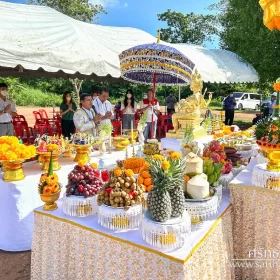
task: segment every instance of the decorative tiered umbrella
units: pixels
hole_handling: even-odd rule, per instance
[[[153,98],[152,105],[154,105],[154,101],[156,86],[156,84],[169,85],[167,86],[187,84],[190,82],[192,73],[194,68],[194,63],[179,51],[171,46],[159,44],[159,39],[160,35],[158,35],[158,42],[156,43],[140,45],[133,47],[124,51],[119,55],[120,61],[121,76],[126,80],[137,83],[153,85]],[[153,118],[152,120],[152,132],[153,130]]]
[[[276,28],[279,30],[280,30],[280,0],[260,0],[259,3],[262,8],[264,11],[263,22],[264,20],[264,25],[270,29],[271,31]]]

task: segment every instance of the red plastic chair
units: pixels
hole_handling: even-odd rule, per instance
[[[42,118],[45,119],[49,119],[47,112],[43,109],[40,109],[39,112]]]
[[[159,138],[162,138],[162,131],[164,131],[164,136],[165,136],[168,130],[168,115],[160,115],[158,116],[157,125],[157,133]]]
[[[26,122],[26,120],[24,116],[22,115],[20,115],[16,114],[13,118],[13,123],[16,122]]]
[[[13,123],[15,134],[18,138],[22,140],[24,144],[33,144],[35,139],[32,128],[28,127],[28,125],[26,121],[19,121],[14,119],[13,122]]]
[[[113,130],[112,137],[114,137],[120,134],[119,132],[121,127],[121,121],[112,121],[111,123],[114,129]]]
[[[53,131],[48,119],[46,119],[42,118],[41,114],[37,111],[33,111],[33,114],[35,118],[35,121],[34,130],[36,134],[41,134],[39,135],[48,134],[49,136],[53,136]]]
[[[121,110],[117,109],[114,110],[115,114],[115,119],[117,120],[121,120],[122,118],[122,114]]]

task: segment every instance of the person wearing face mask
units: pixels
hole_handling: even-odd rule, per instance
[[[131,128],[131,123],[135,121],[135,113],[137,109],[137,103],[136,103],[134,98],[133,91],[130,89],[128,89],[125,96],[123,104],[121,106],[121,112],[123,116],[122,119],[123,125],[123,129],[126,130],[130,130]]]
[[[231,92],[229,92],[228,96],[225,98],[223,106],[225,111],[225,125],[230,126],[233,124],[234,116],[234,111],[236,106],[236,102],[233,96],[233,93]]]
[[[63,94],[63,101],[60,106],[60,114],[62,118],[61,124],[62,132],[63,136],[68,138],[69,139],[70,139],[70,135],[74,133],[75,130],[75,126],[73,120],[74,113],[76,112],[77,108],[76,104],[73,102],[71,93],[68,91]]]
[[[16,109],[15,105],[13,101],[7,99],[8,91],[8,86],[4,83],[0,83],[0,136],[13,136],[14,134],[14,130],[13,126],[12,119],[16,114]]]
[[[81,108],[77,110],[74,114],[73,119],[77,132],[84,133],[95,136],[98,129],[98,126],[101,120],[101,115],[99,114],[95,114],[94,110],[92,108],[92,98],[90,94],[84,93],[80,96],[81,106]]]
[[[112,104],[108,101],[109,95],[109,90],[106,88],[101,88],[99,92],[99,96],[93,101],[94,108],[95,106],[96,113],[101,115],[101,124],[106,123],[111,123],[111,121],[114,117],[112,108]]]

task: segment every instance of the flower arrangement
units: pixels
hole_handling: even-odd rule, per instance
[[[51,152],[55,153],[59,153],[63,151],[65,147],[65,143],[63,139],[64,138],[59,138],[56,136],[51,136],[43,135],[40,137],[36,138],[35,142],[34,142],[38,152],[40,153]]]
[[[101,129],[99,133],[100,140],[102,141],[108,138],[109,138],[113,131],[113,126],[109,123],[104,123],[101,125]]]
[[[36,155],[36,149],[34,145],[25,146],[24,144],[20,143],[20,142],[17,137],[13,136],[4,136],[0,137],[0,160],[4,161],[5,160],[12,161],[21,160],[25,160],[30,158]]]
[[[137,130],[139,131],[143,131],[146,125],[147,119],[147,112],[144,112],[140,118],[139,122],[138,123]]]
[[[144,164],[145,163],[145,159],[143,158],[129,158],[125,160],[124,159],[123,165],[124,169],[131,169],[135,174],[139,174],[140,170]]]
[[[53,173],[53,167],[52,154],[51,152],[51,157],[48,172],[41,175],[39,184],[38,191],[40,195],[49,196],[50,196],[59,192],[60,192],[61,188],[58,182],[58,178],[57,174]]]
[[[255,135],[257,139],[257,143],[262,149],[271,150],[280,149],[280,128],[279,130],[280,124],[280,120],[274,120],[270,118],[268,118],[261,121],[256,125],[255,134]]]

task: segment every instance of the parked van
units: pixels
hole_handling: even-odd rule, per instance
[[[256,93],[235,92],[234,92],[233,93],[233,98],[235,99],[236,103],[236,109],[241,110],[246,109],[250,109],[259,110],[260,108],[261,95]]]

